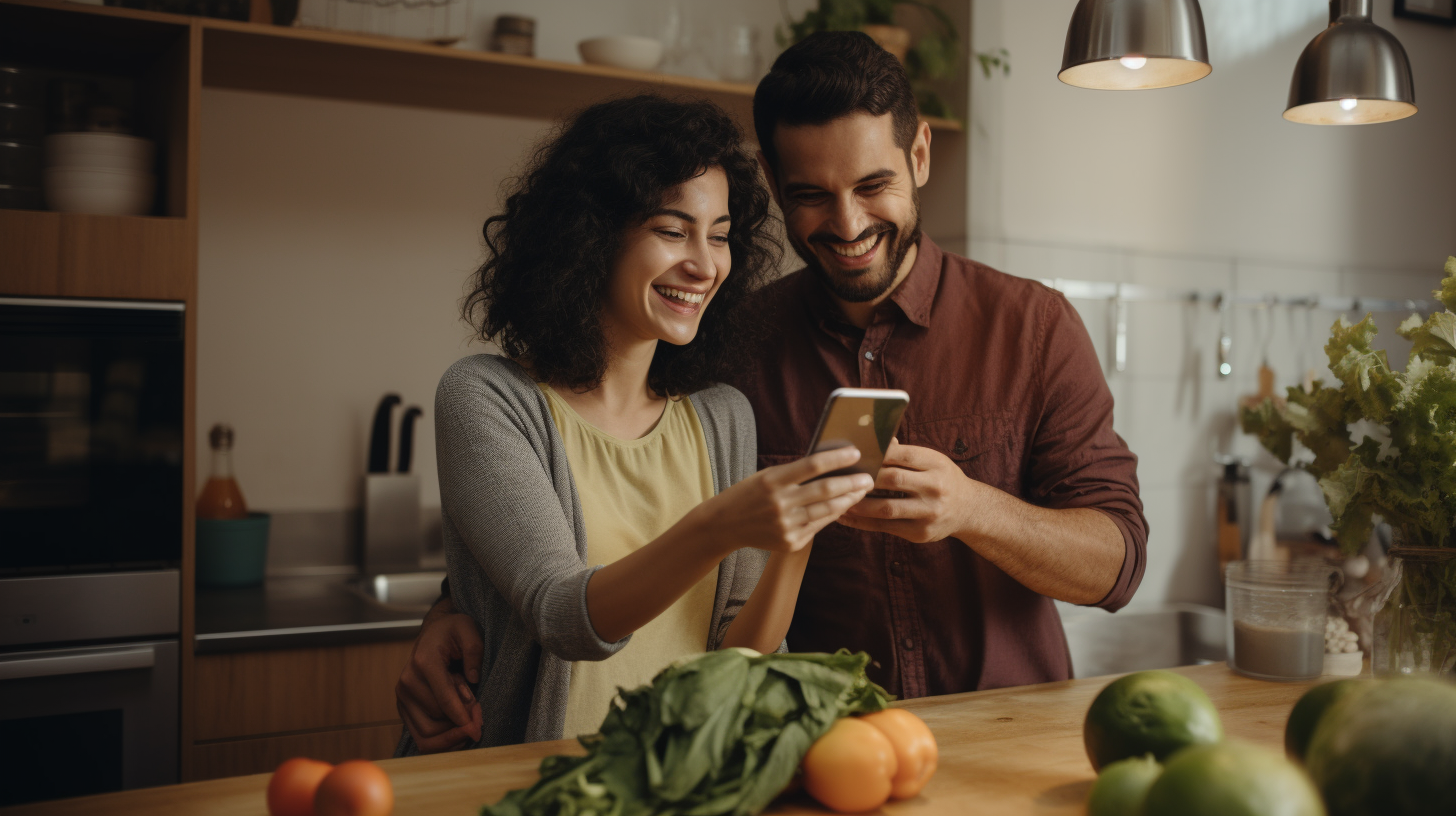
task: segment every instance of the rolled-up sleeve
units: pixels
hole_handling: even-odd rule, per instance
[[[1094,605],[1113,612],[1130,602],[1145,570],[1148,530],[1139,493],[1136,457],[1113,429],[1113,397],[1101,372],[1101,363],[1080,317],[1063,296],[1054,293],[1045,303],[1037,333],[1042,345],[1033,357],[1041,367],[1039,376],[1041,415],[1030,449],[1031,468],[1026,482],[1027,498],[1038,505],[1055,508],[1093,508],[1106,514],[1121,532],[1125,547],[1123,563],[1112,589]]]

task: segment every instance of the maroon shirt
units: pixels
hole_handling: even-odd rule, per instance
[[[829,392],[837,387],[897,388],[911,394],[898,436],[902,443],[935,449],[953,459],[969,477],[1041,507],[1097,509],[1107,514],[1123,534],[1126,555],[1114,588],[1096,605],[1114,611],[1130,600],[1144,572],[1147,528],[1139,498],[1135,457],[1112,429],[1113,401],[1085,327],[1064,297],[1037,282],[1018,278],[946,252],[924,237],[912,270],[862,330],[846,323],[820,283],[807,271],[796,272],[762,289],[755,300],[770,325],[767,345],[750,370],[733,382],[752,402],[757,421],[760,468],[803,457]],[[864,650],[874,658],[869,675],[897,696],[918,697],[1071,678],[1070,657],[1053,601],[1027,588],[955,538],[924,544],[832,524],[816,537],[787,639],[792,651]]]

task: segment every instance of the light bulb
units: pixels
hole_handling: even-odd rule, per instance
[[[1354,98],[1345,98],[1340,100],[1339,104],[1342,109],[1346,111],[1350,111],[1356,108],[1358,104],[1358,100]]]
[[[1148,58],[1136,55],[1128,55],[1121,58],[1119,61],[1123,66],[1131,70],[1138,70],[1145,66]]]

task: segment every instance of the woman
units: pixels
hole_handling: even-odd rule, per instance
[[[479,623],[485,643],[475,695],[482,705],[481,746],[562,738],[596,731],[619,687],[640,686],[672,660],[708,649],[740,645],[767,652],[782,647],[813,535],[865,495],[872,485],[868,475],[819,477],[854,462],[858,451],[836,450],[755,474],[755,430],[747,399],[728,386],[713,384],[740,351],[747,324],[741,302],[774,268],[777,244],[769,230],[768,199],[732,119],[714,105],[641,96],[590,106],[538,150],[500,213],[484,224],[487,257],[465,306],[483,338],[496,342],[505,356],[479,355],[460,360],[443,376],[436,398],[436,429],[446,552],[453,603]]]

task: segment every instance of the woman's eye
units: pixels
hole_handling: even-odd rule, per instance
[[[721,244],[727,244],[729,240],[728,235],[715,235],[710,238],[713,242]]]
[[[686,238],[686,236],[682,233],[680,231],[668,229],[661,229],[656,232],[665,237],[676,239]]]

